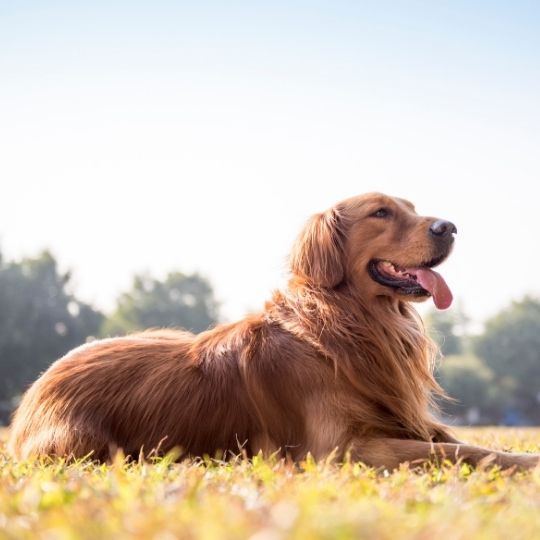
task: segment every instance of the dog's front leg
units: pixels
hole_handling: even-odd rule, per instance
[[[489,465],[498,465],[504,469],[515,467],[522,469],[527,469],[535,467],[540,464],[540,454],[509,453],[494,451],[471,445],[460,443],[443,443],[385,438],[380,439],[360,440],[354,442],[351,446],[351,457],[377,468],[381,467],[391,470],[396,468],[402,463],[408,463],[412,465],[420,465],[429,461],[440,462],[447,460],[453,463],[462,461],[475,466],[482,464]]]

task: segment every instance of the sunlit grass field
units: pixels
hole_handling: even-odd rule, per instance
[[[277,540],[282,539],[437,539],[540,539],[540,470],[512,474],[495,470],[474,471],[466,466],[433,466],[414,472],[405,467],[391,474],[379,472],[354,463],[339,465],[308,461],[296,466],[278,461],[257,459],[225,464],[211,461],[172,463],[166,458],[154,464],[117,462],[112,465],[45,463],[34,462],[14,463],[8,458],[2,445],[0,449],[0,539],[98,539],[121,538],[171,540],[178,538]],[[540,451],[540,429],[460,429],[459,434],[464,440],[498,449],[522,451]]]

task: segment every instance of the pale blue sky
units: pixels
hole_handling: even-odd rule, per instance
[[[50,247],[65,268],[74,269],[78,294],[106,308],[136,271],[147,270],[162,276],[170,269],[199,270],[212,280],[228,319],[260,306],[271,290],[283,282],[285,256],[306,217],[349,195],[375,190],[410,198],[421,212],[453,219],[460,229],[455,254],[441,269],[455,294],[475,318],[480,320],[526,292],[539,295],[540,241],[539,227],[540,171],[540,3],[536,2],[159,2],[0,2],[0,243],[7,256],[16,257]]]

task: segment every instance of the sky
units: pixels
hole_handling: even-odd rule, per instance
[[[374,190],[413,200],[419,213],[451,219],[459,228],[455,250],[441,270],[463,309],[479,322],[526,294],[540,295],[540,3],[533,1],[309,1],[225,2],[15,1],[1,0],[0,5],[0,248],[7,259],[31,256],[50,248],[64,270],[73,270],[75,294],[102,309],[110,310],[118,293],[129,288],[134,273],[147,272],[161,278],[170,271],[199,272],[212,281],[224,319],[232,320],[261,307],[273,290],[285,284],[287,253],[307,217],[349,196]]]

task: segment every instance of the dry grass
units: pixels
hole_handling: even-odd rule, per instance
[[[84,463],[74,464],[33,462],[13,463],[0,448],[0,538],[47,539],[91,539],[126,538],[166,540],[199,538],[219,540],[249,538],[254,540],[297,539],[463,539],[540,539],[540,470],[512,475],[496,470],[474,471],[466,466],[435,466],[414,472],[405,467],[391,474],[376,472],[359,464],[347,463],[341,466],[307,461],[298,467],[278,461],[258,459],[224,464],[211,461],[174,464],[166,458],[154,464],[126,464],[119,460],[111,466]],[[500,449],[540,451],[540,429],[485,429],[461,430],[460,436],[468,441]]]

